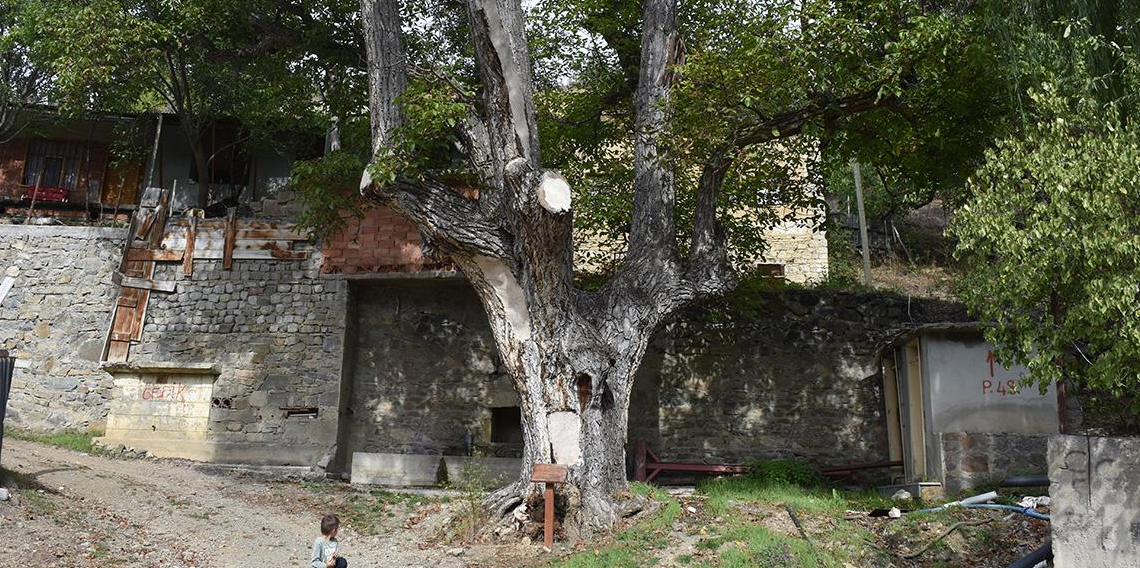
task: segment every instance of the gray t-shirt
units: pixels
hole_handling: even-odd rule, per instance
[[[310,568],[327,568],[327,563],[333,552],[338,550],[339,546],[339,541],[335,538],[326,540],[324,537],[317,537],[313,543],[310,556],[311,558]]]

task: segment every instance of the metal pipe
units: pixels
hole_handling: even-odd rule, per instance
[[[1049,478],[1045,475],[1024,475],[1022,476],[1012,476],[1005,479],[1002,484],[1002,487],[1046,487],[1050,485]]]

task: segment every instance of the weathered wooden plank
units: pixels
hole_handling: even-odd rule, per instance
[[[157,207],[155,209],[155,227],[149,232],[150,248],[155,249],[161,248],[161,244],[163,239],[166,227],[166,223],[169,212],[169,206],[170,192],[162,191],[159,200]]]
[[[294,228],[258,229],[250,228],[246,229],[238,228],[237,233],[237,239],[256,239],[279,240],[305,241],[309,240],[309,236],[304,232]]]
[[[136,289],[139,297],[139,304],[132,312],[132,316],[131,338],[134,343],[140,341],[144,327],[149,300],[150,290],[146,289]],[[139,277],[145,280],[152,280],[155,268],[155,262],[142,262],[142,275]],[[130,288],[123,288],[124,291]]]
[[[568,475],[568,466],[561,464],[555,464],[535,463],[533,470],[531,480],[533,482],[558,483],[564,483]]]
[[[272,250],[248,249],[250,250],[234,250],[232,258],[238,260],[290,260],[307,259],[311,257],[311,251]],[[224,259],[224,251],[215,249],[195,250],[195,259],[211,260]]]
[[[117,272],[112,275],[112,280],[117,284],[125,288],[132,288],[146,290],[154,290],[166,292],[175,292],[175,282],[163,281],[155,281],[150,279],[127,276]]]
[[[233,247],[234,251],[243,250],[292,250],[292,244],[297,241],[282,241],[252,240],[235,240]],[[223,240],[209,238],[199,235],[194,241],[194,251],[209,250],[225,251],[225,241]],[[186,248],[187,241],[183,238],[167,240],[164,245],[167,250],[180,250]]]
[[[146,238],[149,234],[154,225],[156,216],[153,211],[148,210],[142,213],[142,216],[140,221],[135,228],[133,239],[142,240]]]
[[[184,255],[182,250],[162,250],[140,249],[133,248],[128,250],[127,260],[134,261],[160,261],[175,262],[183,260]]]
[[[223,269],[228,270],[232,269],[233,254],[236,235],[236,208],[229,208],[227,214],[223,258]]]
[[[198,217],[190,217],[189,222],[185,230],[185,240],[183,260],[183,268],[184,276],[192,276],[193,272],[193,264],[195,244],[198,228]]]

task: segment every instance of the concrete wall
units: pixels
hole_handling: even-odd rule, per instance
[[[922,359],[925,395],[928,400],[927,428],[936,436],[944,432],[994,432],[1040,434],[1057,433],[1059,428],[1057,394],[1052,386],[1043,394],[1035,387],[1017,389],[1017,383],[1028,371],[1018,365],[1008,369],[992,361],[992,346],[975,333],[965,334],[925,334],[922,339]]]
[[[1057,568],[1140,568],[1140,438],[1106,438],[1055,435],[1049,438],[1049,467],[1051,506],[1051,518],[1054,564]]]
[[[119,291],[110,279],[117,265],[125,234],[125,229],[0,225],[0,278],[14,276],[14,286],[0,305],[0,348],[8,350],[18,359],[7,417],[13,426],[38,429],[83,428],[101,426],[104,422],[112,389],[112,377],[98,368],[111,307]]]
[[[940,434],[944,492],[950,496],[972,488],[991,484],[1012,475],[1041,474],[1047,471],[1047,448],[1049,436],[1045,434],[985,433],[967,433],[954,432]]]

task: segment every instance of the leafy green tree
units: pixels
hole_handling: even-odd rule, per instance
[[[1101,33],[1105,22],[1075,17],[1051,21],[1031,21],[1014,31],[1012,58],[1023,93],[1022,105],[1025,121],[1021,129],[988,152],[985,163],[970,180],[971,199],[958,211],[951,229],[968,272],[961,285],[962,297],[982,321],[994,324],[984,329],[1000,361],[1025,365],[1030,371],[1029,380],[1041,386],[1060,382],[1123,399],[1133,428],[1140,425],[1140,378],[1140,198],[1140,126],[1134,121],[1140,64],[1135,44],[1121,44]],[[1123,18],[1113,29],[1117,37],[1135,33],[1135,18]]]
[[[354,4],[339,1],[197,0],[170,2],[155,0],[59,0],[52,3],[43,28],[46,36],[42,44],[55,72],[54,98],[66,112],[91,110],[117,112],[159,111],[175,113],[190,147],[199,182],[205,185],[210,178],[203,133],[219,119],[236,119],[244,130],[244,138],[281,142],[275,135],[284,132],[322,132],[327,115],[344,111],[353,95],[361,102],[364,76],[358,69],[360,38]],[[199,192],[199,206],[205,206],[212,197],[211,190]]]
[[[37,49],[39,28],[45,4],[37,0],[0,0],[0,142],[6,141],[18,131],[18,118],[21,112],[32,104],[45,102],[46,88],[51,76],[50,71]]]

